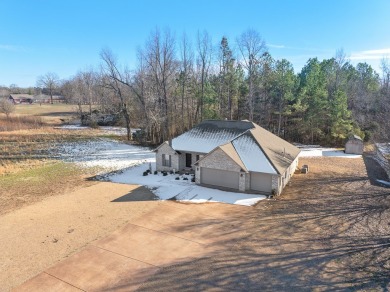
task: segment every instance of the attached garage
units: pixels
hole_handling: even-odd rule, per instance
[[[268,193],[272,193],[272,177],[270,174],[264,173],[255,172],[251,172],[250,175],[250,189],[256,191]]]
[[[200,180],[201,184],[213,185],[214,186],[229,188],[238,190],[239,188],[239,174],[240,173],[231,171],[215,169],[203,167],[201,167],[200,176],[201,176]]]

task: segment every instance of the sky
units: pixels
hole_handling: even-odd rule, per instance
[[[267,44],[270,54],[276,59],[285,58],[292,63],[296,72],[300,71],[309,58],[318,57],[320,60],[333,57],[338,49],[342,49],[353,64],[366,61],[380,74],[380,62],[383,57],[390,57],[390,0],[280,0],[258,1],[181,0],[143,0],[134,1],[126,0],[0,0],[0,85],[16,84],[21,87],[35,86],[38,77],[48,72],[55,72],[62,79],[69,78],[81,70],[100,66],[99,52],[104,48],[110,48],[122,64],[132,68],[136,67],[136,53],[138,48],[143,46],[151,32],[157,28],[162,30],[169,29],[178,39],[185,32],[195,42],[197,32],[206,30],[211,36],[214,44],[218,44],[223,36],[227,37],[230,44],[234,48],[235,38],[248,29],[253,29],[259,32]]]

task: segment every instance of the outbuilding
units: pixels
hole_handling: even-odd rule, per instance
[[[345,153],[348,154],[355,154],[362,155],[363,153],[363,147],[364,149],[363,141],[360,136],[354,135],[352,136],[350,136],[345,145]]]

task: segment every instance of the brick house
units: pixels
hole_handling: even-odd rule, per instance
[[[231,189],[237,191],[270,194],[280,194],[294,173],[298,163],[298,155],[300,151],[298,148],[254,123],[247,121],[232,121],[206,120],[195,127],[170,141],[165,142],[156,149],[156,167],[158,171],[170,171],[193,170],[195,174],[195,183],[212,187]]]

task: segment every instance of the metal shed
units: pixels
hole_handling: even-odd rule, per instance
[[[348,154],[357,154],[362,155],[364,146],[363,141],[360,136],[354,135],[348,139],[348,140],[345,145],[345,153]]]

